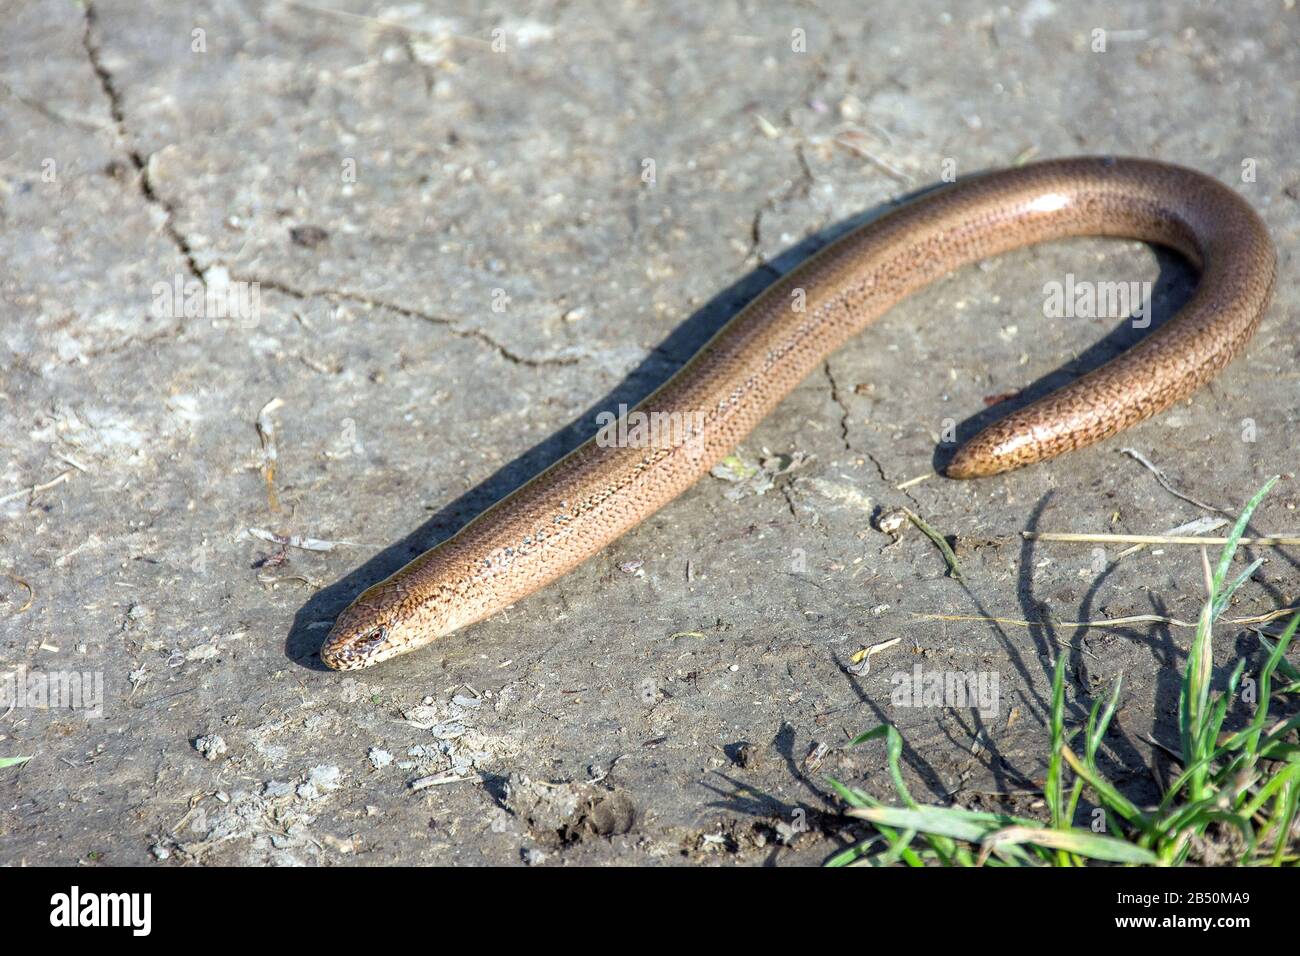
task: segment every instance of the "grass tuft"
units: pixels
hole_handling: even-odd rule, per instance
[[[1251,516],[1278,479],[1272,478],[1247,504],[1213,567],[1204,559],[1207,595],[1198,620],[1181,683],[1178,715],[1182,769],[1155,807],[1138,807],[1106,779],[1095,758],[1121,698],[1119,679],[1108,698],[1097,698],[1084,728],[1066,731],[1064,715],[1065,656],[1058,658],[1053,680],[1048,770],[1043,789],[1049,822],[1006,814],[918,804],[907,789],[900,768],[903,740],[894,726],[883,724],[856,737],[851,746],[884,738],[891,779],[902,805],[892,806],[831,778],[830,784],[847,806],[847,815],[870,823],[875,833],[828,859],[827,865],[1027,865],[1082,866],[1092,862],[1165,867],[1190,862],[1280,866],[1300,863],[1293,831],[1300,799],[1300,746],[1294,740],[1300,716],[1270,716],[1274,702],[1291,702],[1300,691],[1300,671],[1283,657],[1300,623],[1297,613],[1274,642],[1259,636],[1268,657],[1257,678],[1255,713],[1247,726],[1230,734],[1222,728],[1242,681],[1246,661],[1240,661],[1229,677],[1227,693],[1212,696],[1212,629],[1236,592],[1261,564],[1256,560],[1228,583],[1228,572]],[[1076,827],[1073,822],[1085,791],[1103,814],[1094,828]]]

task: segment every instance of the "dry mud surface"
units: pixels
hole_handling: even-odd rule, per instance
[[[1118,783],[1141,797],[1162,765],[1154,740],[1175,741],[1175,690],[1191,631],[1179,627],[1061,628],[932,617],[1089,620],[1147,613],[1194,620],[1202,594],[1198,551],[1025,543],[1021,530],[1160,533],[1208,513],[1170,493],[1122,447],[1136,448],[1191,498],[1234,511],[1273,473],[1284,476],[1255,523],[1262,531],[1297,532],[1295,253],[1300,216],[1300,51],[1295,4],[1019,3],[986,11],[921,0],[800,4],[485,4],[163,3],[36,0],[6,10],[0,58],[0,673],[88,676],[100,708],[0,707],[0,756],[33,758],[0,772],[0,862],[84,864],[675,863],[818,864],[851,836],[826,788],[827,774],[887,796],[882,746],[846,747],[852,735],[888,719],[905,734],[908,784],[925,800],[1035,812],[1052,661],[1069,654],[1067,706],[1076,721],[1122,671],[1125,701],[1105,752]],[[942,179],[1041,155],[1137,154],[1195,166],[1239,188],[1267,221],[1281,253],[1279,294],[1247,355],[1189,401],[1116,440],[1023,472],[972,483],[925,479],[948,423],[964,436],[1008,406],[1097,364],[1140,336],[1126,316],[1045,319],[1046,281],[1149,281],[1157,324],[1190,296],[1195,276],[1181,261],[1138,243],[1094,240],[1045,245],[967,269],[905,302],[801,385],[739,449],[733,474],[710,478],[567,578],[502,614],[421,652],[354,675],[325,671],[314,655],[333,616],[358,593],[592,434],[595,414],[648,394],[745,301],[850,221]],[[998,684],[990,707],[897,699],[898,674],[975,674]],[[1260,614],[1298,599],[1294,550],[1277,549],[1241,593],[1233,616]],[[955,543],[963,584],[915,529],[893,544],[870,516],[897,505],[914,509]],[[1259,648],[1251,632],[1224,626],[1215,639],[1220,676]],[[257,292],[256,313],[223,316],[213,303]],[[856,651],[897,638],[861,675],[848,671]]]

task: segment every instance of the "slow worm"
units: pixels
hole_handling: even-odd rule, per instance
[[[846,235],[788,273],[735,316],[679,371],[639,406],[641,428],[606,429],[448,538],[360,596],[337,617],[320,653],[325,664],[338,670],[364,667],[410,651],[493,614],[568,572],[683,492],[725,455],[832,351],[910,293],[968,263],[1041,241],[1074,236],[1122,236],[1172,247],[1201,270],[1197,290],[1175,317],[1114,360],[989,426],[956,451],[945,471],[953,479],[995,475],[1100,441],[1172,405],[1215,376],[1249,341],[1271,297],[1277,257],[1262,221],[1234,191],[1198,172],[1154,161],[1097,157],[1054,160],[981,175],[935,190]]]

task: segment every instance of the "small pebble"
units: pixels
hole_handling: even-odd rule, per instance
[[[303,248],[314,248],[327,240],[329,235],[327,231],[317,226],[306,225],[290,228],[290,237],[293,243]]]
[[[193,742],[193,747],[210,761],[214,761],[228,752],[228,748],[224,738],[216,734],[208,734],[196,738]]]

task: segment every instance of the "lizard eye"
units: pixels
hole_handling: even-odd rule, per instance
[[[369,656],[384,645],[387,639],[387,628],[383,625],[377,625],[360,633],[334,636],[327,640],[321,651],[321,659],[328,666],[335,669],[349,669],[365,665]]]
[[[358,636],[354,643],[355,650],[363,653],[382,646],[388,636],[386,627],[379,625],[368,632]]]

